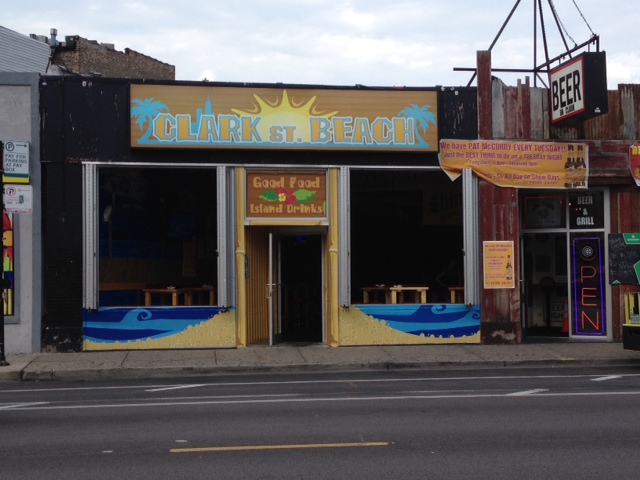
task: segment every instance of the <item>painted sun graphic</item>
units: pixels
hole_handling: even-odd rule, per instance
[[[281,99],[273,101],[266,100],[254,94],[254,98],[257,103],[253,109],[249,110],[231,109],[234,113],[244,117],[248,116],[261,119],[257,129],[263,139],[267,139],[271,142],[306,143],[310,142],[310,135],[309,118],[330,118],[338,113],[337,111],[328,113],[321,113],[314,104],[316,100],[316,96],[297,102],[289,98],[287,91],[283,90]]]

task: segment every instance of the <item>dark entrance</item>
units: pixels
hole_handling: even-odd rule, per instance
[[[528,337],[535,336],[548,336],[569,337],[569,303],[567,267],[567,250],[566,233],[541,231],[535,234],[525,233],[522,240],[523,272],[522,293],[523,331]]]
[[[318,234],[312,235],[287,235],[279,237],[280,265],[281,304],[282,339],[286,342],[323,342],[322,327],[323,312],[322,291],[322,236]]]

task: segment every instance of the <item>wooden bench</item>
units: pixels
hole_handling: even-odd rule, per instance
[[[194,304],[194,297],[203,294],[203,293],[207,295],[207,305],[212,306],[216,305],[216,293],[214,287],[191,287],[171,288],[167,287],[165,288],[147,288],[143,289],[145,297],[145,306],[151,306],[153,295],[159,296],[161,300],[161,304],[164,304],[164,297],[170,296],[172,306],[180,305],[180,295],[183,299],[182,305],[191,306]]]
[[[396,285],[389,288],[391,296],[391,303],[394,304],[400,303],[404,303],[405,299],[405,292],[414,292],[414,303],[427,304],[427,293],[429,288],[425,286],[404,286]]]
[[[384,302],[376,302],[379,303],[390,303],[390,292],[389,287],[380,285],[376,286],[370,287],[362,287],[361,289],[363,293],[363,304],[373,303],[374,298],[379,297],[380,292],[384,294]]]
[[[451,297],[451,303],[464,303],[464,287],[449,287],[449,289]]]

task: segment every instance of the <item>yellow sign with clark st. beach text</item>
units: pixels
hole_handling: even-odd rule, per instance
[[[439,158],[441,167],[453,181],[462,174],[463,169],[472,169],[476,175],[492,184],[504,187],[558,189],[588,189],[588,145],[580,143],[563,143],[489,140],[441,140]]]
[[[131,84],[130,91],[131,146],[137,148],[195,148],[304,149],[421,151],[436,152],[438,148],[438,93],[434,90],[396,89],[372,89],[282,88],[193,85],[167,85]]]

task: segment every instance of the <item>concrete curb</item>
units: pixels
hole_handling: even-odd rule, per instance
[[[22,372],[19,370],[13,370],[5,371],[1,370],[1,369],[6,367],[0,367],[0,378],[0,382],[7,381],[17,381],[22,379]]]
[[[188,366],[150,368],[146,367],[96,368],[73,368],[56,370],[44,368],[26,368],[20,371],[8,372],[0,375],[0,380],[47,381],[90,381],[123,379],[204,376],[249,373],[335,372],[343,372],[369,370],[416,370],[459,369],[516,368],[555,367],[638,366],[637,359],[541,359],[539,360],[494,360],[472,361],[400,362],[357,362],[346,364],[313,364],[226,366],[186,367]]]

